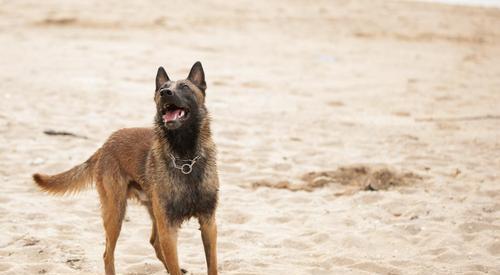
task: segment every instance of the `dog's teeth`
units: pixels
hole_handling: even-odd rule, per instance
[[[181,110],[179,116],[179,117],[183,117],[185,113],[184,114],[184,110]]]

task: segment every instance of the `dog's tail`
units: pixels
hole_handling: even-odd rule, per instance
[[[54,175],[45,175],[37,173],[33,175],[33,178],[36,183],[43,191],[56,195],[63,195],[69,193],[75,193],[93,184],[94,176],[94,169],[99,158],[101,149],[99,149],[86,161],[64,172]]]

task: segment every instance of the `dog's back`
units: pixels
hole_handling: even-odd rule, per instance
[[[33,176],[36,183],[44,190],[50,193],[57,194],[64,194],[70,192],[76,192],[90,185],[94,182],[100,183],[105,182],[115,183],[108,188],[127,188],[122,184],[126,185],[132,181],[139,182],[144,176],[144,172],[148,154],[154,139],[154,132],[152,128],[126,128],[114,132],[103,145],[87,161],[72,168],[66,171],[52,176],[37,174]]]

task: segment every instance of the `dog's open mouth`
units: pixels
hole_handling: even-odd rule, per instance
[[[183,120],[187,119],[187,118],[189,114],[189,109],[187,108],[179,107],[174,104],[166,104],[164,107],[162,116],[164,123],[174,122]]]

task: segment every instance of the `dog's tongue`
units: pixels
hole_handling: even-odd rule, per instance
[[[180,117],[182,116],[183,110],[181,109],[177,109],[172,111],[167,111],[165,115],[163,115],[163,118],[164,122],[168,122],[176,120]]]

